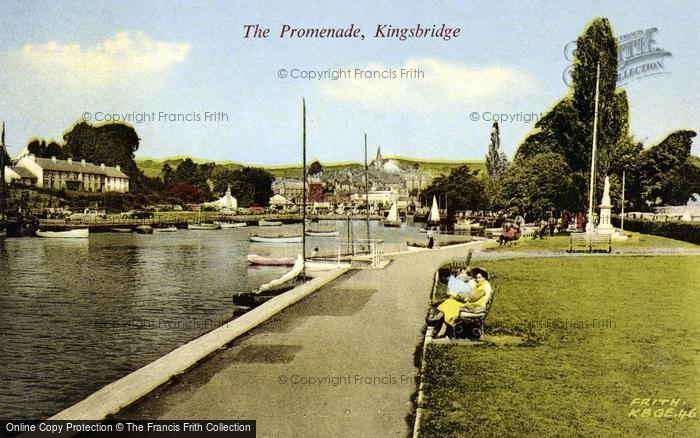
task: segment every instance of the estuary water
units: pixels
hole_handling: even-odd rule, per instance
[[[233,316],[232,295],[249,291],[283,274],[287,267],[249,267],[246,258],[248,253],[293,255],[300,252],[300,244],[276,245],[249,243],[249,232],[292,232],[300,225],[279,227],[252,227],[214,231],[179,230],[173,233],[156,233],[152,235],[109,233],[91,234],[88,239],[0,238],[0,418],[13,419],[46,418],[68,407],[102,387],[151,362],[187,342],[221,325]],[[403,225],[401,229],[384,228],[375,220],[370,227],[373,238],[384,238],[386,252],[404,249],[406,240],[426,238],[416,228]],[[347,236],[347,223],[338,221],[339,237],[307,237],[307,250],[317,248],[324,253],[334,253]],[[352,236],[366,237],[365,223],[356,220],[352,225]]]

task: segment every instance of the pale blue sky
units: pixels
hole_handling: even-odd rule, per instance
[[[469,120],[471,112],[540,113],[568,92],[561,75],[569,63],[564,59],[564,46],[582,32],[587,22],[595,16],[608,16],[617,35],[656,26],[656,43],[674,55],[664,60],[668,74],[644,78],[625,86],[631,102],[631,130],[635,137],[650,146],[675,129],[700,127],[697,107],[700,95],[697,27],[700,15],[693,2],[634,1],[626,2],[439,2],[410,6],[405,2],[262,2],[71,1],[41,2],[4,0],[1,7],[0,119],[7,122],[7,142],[15,154],[33,136],[56,138],[84,112],[130,113],[137,112],[200,113],[221,111],[228,114],[229,122],[155,122],[133,123],[142,140],[138,156],[192,155],[203,158],[265,164],[299,162],[301,97],[307,98],[309,155],[325,161],[360,160],[363,154],[362,135],[368,133],[371,153],[381,144],[384,153],[450,159],[481,159],[487,150],[490,122]],[[425,69],[425,79],[310,81],[278,78],[278,69],[324,70],[330,68],[366,68],[371,65],[398,70],[405,65]],[[400,26],[443,24],[462,29],[462,35],[452,41],[376,39],[370,37],[379,23]],[[283,23],[299,27],[346,26],[353,23],[364,31],[366,40],[282,40],[275,36]],[[501,123],[502,146],[510,157],[533,123]],[[257,23],[272,28],[273,36],[266,40],[243,39],[243,25]],[[697,140],[692,152],[700,154]]]

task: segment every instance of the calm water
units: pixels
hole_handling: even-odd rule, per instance
[[[302,245],[274,245],[249,243],[248,235],[258,227],[216,231],[180,231],[150,235],[106,233],[75,240],[28,238],[0,240],[0,418],[43,418],[59,412],[105,385],[145,365],[186,342],[220,325],[232,316],[231,296],[254,288],[281,275],[285,268],[252,268],[247,265],[247,253],[294,255]],[[385,251],[403,249],[406,239],[426,238],[415,228],[385,229],[373,221],[372,236],[385,238]],[[338,221],[339,237],[307,239],[308,248],[319,247],[323,253],[337,251],[338,242],[346,240],[346,224]],[[355,235],[365,237],[365,223],[355,222],[353,227]],[[296,226],[284,226],[283,230],[291,230]]]

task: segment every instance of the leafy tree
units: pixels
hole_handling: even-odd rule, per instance
[[[471,171],[467,165],[463,165],[451,171],[450,175],[437,177],[423,192],[430,201],[435,196],[439,199],[446,196],[448,200],[448,214],[462,210],[484,210],[488,208],[488,198],[486,192],[486,179],[479,175],[479,171]]]
[[[228,185],[230,184],[233,196],[237,198],[238,205],[242,207],[248,207],[252,205],[263,206],[269,205],[269,199],[273,195],[272,186],[274,179],[273,175],[264,169],[260,168],[246,167],[241,169],[231,170],[225,170],[217,173],[212,176],[214,181],[214,190],[219,193],[224,193]]]
[[[56,143],[57,142],[52,141],[47,144],[45,140],[34,139],[28,144],[27,149],[30,153],[36,155],[37,157],[48,158],[55,157],[59,159],[64,159],[69,158],[65,155],[61,146]]]
[[[700,187],[700,180],[698,176],[697,167],[691,162],[690,153],[693,138],[697,135],[694,131],[680,130],[672,133],[658,144],[644,151],[641,155],[638,179],[641,183],[641,199],[645,200],[648,208],[655,206],[667,204],[685,204]],[[644,209],[644,204],[638,206]]]
[[[318,160],[316,160],[309,166],[308,170],[308,174],[314,176],[312,175],[317,175],[322,172],[323,169],[322,166]]]
[[[494,122],[493,124],[488,151],[486,158],[486,164],[489,180],[492,182],[497,181],[509,165],[507,157],[500,149],[500,139],[499,126],[497,122]]]
[[[496,194],[493,201],[495,209],[521,214],[530,219],[548,217],[552,211],[559,212],[565,209],[574,210],[578,201],[570,167],[559,153],[552,152],[538,154],[514,164],[502,175]]]
[[[173,171],[171,166],[167,163],[163,165],[163,167],[161,173],[163,184],[163,185],[167,187],[173,180],[174,178],[174,171]]]
[[[128,175],[132,181],[138,185],[142,178],[142,172],[138,169],[134,159],[135,153],[138,149],[140,140],[134,128],[126,124],[120,123],[112,123],[99,126],[94,126],[84,122],[80,122],[62,136],[64,140],[63,151],[65,156],[78,160],[83,159],[96,163],[104,163],[109,166],[119,165],[122,171]]]
[[[196,186],[188,182],[182,181],[175,181],[168,188],[169,194],[180,199],[184,203],[200,203],[206,200],[206,195]]]

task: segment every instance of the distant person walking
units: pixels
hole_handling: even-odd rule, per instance
[[[434,245],[434,233],[433,228],[429,228],[427,232],[428,242],[427,247],[430,249],[432,249]]]

